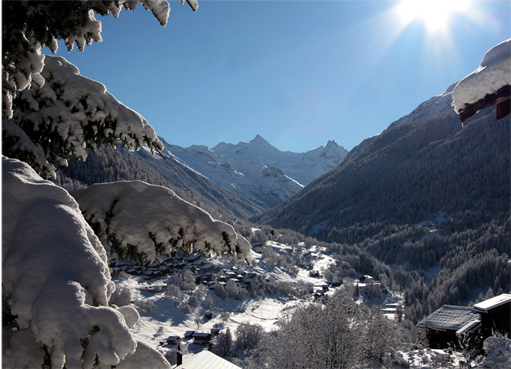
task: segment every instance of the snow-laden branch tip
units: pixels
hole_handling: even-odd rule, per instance
[[[106,252],[91,228],[85,221],[75,200],[62,188],[42,179],[25,163],[4,157],[2,161],[2,249],[3,285],[2,296],[7,305],[3,308],[12,319],[11,329],[4,329],[4,366],[9,367],[42,367],[46,351],[50,356],[52,368],[92,368],[97,356],[103,366],[116,365],[126,354],[135,352],[136,344],[126,324],[122,313],[107,306],[111,294],[115,288],[110,278]]]
[[[218,254],[223,252],[234,253],[239,258],[250,262],[250,245],[246,239],[236,233],[230,224],[215,220],[204,210],[179,198],[172,190],[161,186],[152,185],[139,181],[123,181],[96,185],[71,193],[78,202],[85,218],[93,228],[107,250],[110,242],[120,257],[142,258],[151,261],[158,258],[162,254],[168,255],[174,249],[181,248],[188,252],[198,252],[206,254],[212,251]]]
[[[34,85],[29,89],[21,92],[13,103],[14,113],[13,119],[5,121],[3,127],[4,142],[3,153],[10,157],[15,157],[27,162],[37,171],[46,176],[54,176],[55,165],[59,163],[65,165],[68,158],[74,156],[82,160],[87,159],[87,149],[95,149],[102,144],[114,146],[119,142],[131,150],[137,150],[145,144],[152,150],[160,150],[164,148],[152,127],[140,114],[124,105],[108,92],[104,85],[80,75],[78,68],[62,57],[46,56],[44,68],[41,74],[47,82],[41,87]]]
[[[83,51],[86,45],[102,41],[102,22],[95,19],[95,13],[104,16],[112,14],[116,19],[123,8],[134,11],[138,3],[142,4],[146,10],[150,10],[162,26],[167,26],[170,10],[170,6],[167,0],[103,0],[101,1],[48,1],[43,2],[27,1],[9,1],[2,4],[4,14],[16,18],[16,22],[2,22],[3,39],[2,84],[2,112],[9,119],[13,117],[12,103],[19,92],[28,89],[33,82],[41,86],[45,83],[40,74],[44,63],[44,57],[41,53],[41,47],[48,47],[54,54],[58,48],[58,39],[63,39],[68,50],[73,50],[75,43],[79,50]],[[195,12],[198,7],[198,0],[185,0]]]

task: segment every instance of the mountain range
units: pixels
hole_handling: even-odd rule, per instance
[[[329,141],[327,145],[302,153],[282,152],[258,135],[252,141],[240,143],[236,145],[221,143],[212,149],[196,145],[186,148],[170,144],[160,137],[165,146],[159,155],[154,155],[145,147],[133,153],[123,148],[114,149],[106,147],[99,148],[84,162],[71,159],[68,167],[60,167],[59,182],[71,189],[90,185],[94,183],[124,180],[139,180],[171,188],[181,197],[205,209],[217,218],[227,217],[246,218],[259,214],[289,199],[304,188],[305,184],[332,169],[343,161],[348,152],[333,141]],[[305,168],[304,174],[300,173],[299,168]]]
[[[240,142],[235,145],[222,142],[211,149],[205,146],[196,145],[186,148],[167,143],[164,139],[160,138],[165,146],[162,155],[179,163],[203,175],[213,182],[246,198],[258,204],[266,209],[272,208],[289,199],[317,177],[333,169],[341,163],[349,152],[333,141],[329,141],[325,147],[322,146],[304,153],[282,152],[270,144],[258,134],[253,140],[246,142]]]

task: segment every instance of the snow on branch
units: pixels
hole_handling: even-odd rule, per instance
[[[119,102],[114,96],[109,93],[103,84],[81,76],[77,67],[61,57],[46,56],[44,69],[41,74],[47,82],[41,87],[34,85],[29,89],[21,92],[13,102],[14,116],[12,120],[4,120],[3,131],[3,149],[6,156],[18,158],[27,162],[37,171],[45,176],[54,176],[56,163],[67,164],[67,159],[73,155],[82,160],[87,158],[87,149],[95,150],[100,144],[107,144],[115,147],[118,142],[132,150],[137,150],[145,144],[152,149],[162,150],[163,146],[154,130],[141,115]]]
[[[39,85],[45,84],[40,74],[44,61],[44,57],[41,53],[41,48],[47,46],[54,54],[58,48],[58,39],[63,39],[68,50],[72,50],[75,43],[80,51],[84,50],[85,44],[89,45],[93,42],[102,42],[102,26],[101,22],[95,19],[95,13],[104,16],[111,14],[117,18],[123,8],[133,11],[140,2],[146,10],[150,10],[163,27],[167,24],[170,11],[170,6],[167,0],[109,0],[37,1],[33,0],[29,1],[14,0],[3,2],[2,7],[5,20],[2,24],[2,44],[3,48],[2,73],[2,112],[8,119],[13,117],[12,103],[18,92],[27,89],[34,82]],[[186,0],[195,12],[198,7],[198,0]]]
[[[241,236],[237,235],[232,227],[224,222],[213,220],[207,212],[183,200],[168,188],[152,185],[139,181],[123,181],[105,184],[96,184],[82,190],[74,191],[72,194],[78,202],[84,216],[99,237],[107,251],[110,243],[120,257],[129,257],[136,260],[141,259],[152,261],[162,254],[169,255],[173,249],[181,248],[188,252],[198,252],[206,254],[212,251],[218,254],[223,252],[234,253],[240,258],[250,262],[250,244]]]
[[[98,359],[103,367],[118,364],[127,354],[135,352],[136,344],[121,313],[107,306],[109,298],[115,287],[110,277],[105,250],[91,228],[85,221],[75,200],[63,189],[48,181],[43,180],[26,164],[17,160],[3,157],[2,173],[2,250],[4,318],[4,343],[3,364],[7,367],[42,367],[44,363],[56,368],[92,368]]]

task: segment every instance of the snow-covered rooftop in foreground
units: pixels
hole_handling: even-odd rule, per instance
[[[480,311],[486,312],[501,305],[511,302],[511,294],[503,294],[499,295],[479,303],[474,305],[474,308]]]
[[[418,327],[423,327],[438,330],[450,330],[457,331],[470,323],[479,319],[479,315],[476,310],[470,307],[448,305],[444,305],[417,324]]]
[[[511,85],[511,38],[490,49],[484,56],[479,68],[459,82],[453,92],[453,105],[457,114],[469,105],[483,99],[488,94],[493,94],[506,85]]]
[[[177,368],[188,369],[202,369],[206,368],[211,369],[240,369],[240,367],[216,355],[209,351],[205,350],[197,354],[189,357],[185,357],[183,364],[178,366]]]

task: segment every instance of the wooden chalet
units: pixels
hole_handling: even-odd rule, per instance
[[[179,345],[181,341],[181,337],[179,336],[176,335],[172,336],[168,336],[166,340],[168,345]]]
[[[184,337],[188,339],[192,338],[195,333],[195,331],[191,330],[189,330],[185,332]]]
[[[208,313],[207,311],[204,315],[204,319],[210,320],[213,319],[213,313],[208,311]]]
[[[482,325],[481,329],[481,333],[484,339],[490,336],[495,332],[498,332],[511,336],[511,294],[502,294],[474,305],[474,307],[481,315],[481,321]]]
[[[459,340],[461,337],[468,336],[470,344],[480,346],[486,338],[497,332],[511,336],[511,294],[502,294],[497,296],[476,304],[472,307],[445,305],[418,323],[417,326],[426,329],[429,346],[431,348],[436,348],[459,347]]]
[[[170,275],[166,282],[168,286],[169,285],[175,285],[179,287],[181,287],[183,283],[183,279],[182,276],[178,275]]]
[[[477,310],[471,307],[461,306],[445,305],[440,308],[419,322],[417,326],[426,330],[429,348],[442,349],[450,347],[460,347],[459,342],[459,338],[465,334],[476,331],[481,326],[480,315]]]
[[[202,345],[206,345],[210,343],[213,338],[213,335],[210,333],[201,333],[197,332],[193,334],[193,339],[194,339],[193,343],[195,344]]]
[[[365,275],[361,277],[360,276],[359,281],[362,282],[366,283],[374,281],[373,277],[369,275]]]

